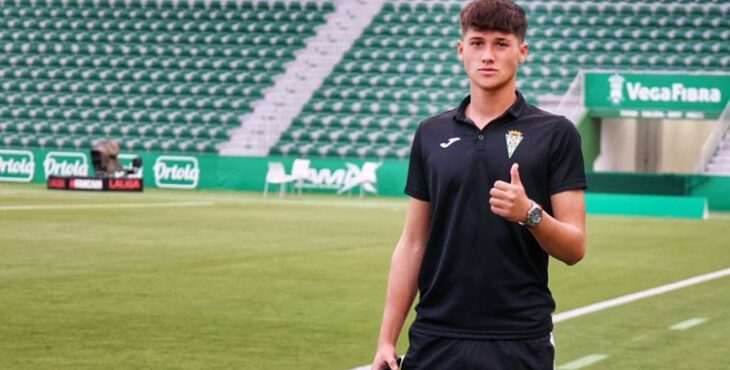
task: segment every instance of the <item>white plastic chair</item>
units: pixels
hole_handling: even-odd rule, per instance
[[[284,166],[282,162],[268,162],[268,168],[266,176],[263,196],[267,198],[269,184],[279,184],[279,198],[284,197],[283,196],[286,191],[286,184],[290,182],[294,181],[293,177],[286,174]]]

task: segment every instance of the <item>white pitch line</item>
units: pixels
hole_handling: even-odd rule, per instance
[[[212,202],[178,202],[174,203],[168,202],[163,203],[109,203],[99,204],[59,205],[31,205],[9,206],[0,206],[0,211],[16,211],[39,210],[51,210],[96,209],[121,208],[155,208],[178,207],[208,206],[215,204]]]
[[[557,367],[558,370],[571,370],[580,369],[584,367],[588,366],[603,360],[609,356],[605,354],[592,354],[580,358],[570,362]]]
[[[553,322],[556,323],[617,306],[622,305],[646,298],[662,294],[690,286],[698,284],[730,275],[730,267],[722,270],[717,271],[697,276],[676,282],[641,291],[586,306],[563,312],[553,315]]]
[[[693,318],[683,321],[671,326],[670,329],[673,330],[686,330],[695,326],[702,324],[709,320],[706,318]]]
[[[653,296],[659,295],[686,287],[698,284],[730,275],[730,268],[729,268],[697,276],[676,282],[641,291],[623,296],[567,311],[553,315],[553,323],[557,323],[588,314]],[[579,360],[585,359],[585,357],[569,363],[558,367],[558,369],[579,369],[575,367],[564,367],[574,363]],[[595,356],[606,356],[589,363],[591,364],[604,359],[608,355],[591,355],[586,357]]]

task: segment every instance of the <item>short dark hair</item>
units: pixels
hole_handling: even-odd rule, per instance
[[[492,30],[513,34],[520,40],[524,40],[527,28],[527,18],[524,9],[511,0],[474,0],[465,6],[460,13],[462,36],[471,28],[479,31]]]

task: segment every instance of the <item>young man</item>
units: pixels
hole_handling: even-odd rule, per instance
[[[551,312],[556,308],[548,286],[548,257],[552,256],[570,265],[577,263],[585,254],[585,210],[583,192],[586,186],[579,136],[573,125],[565,118],[547,113],[527,103],[516,89],[515,78],[518,64],[524,61],[528,47],[524,40],[527,22],[524,10],[510,0],[475,0],[461,11],[462,39],[457,42],[456,48],[470,82],[470,93],[457,108],[423,121],[415,134],[405,192],[410,196],[404,228],[392,257],[383,319],[373,369],[397,369],[395,345],[408,311],[418,291],[417,317],[409,332],[410,346],[403,360],[402,369],[421,369],[552,369],[554,361]]]

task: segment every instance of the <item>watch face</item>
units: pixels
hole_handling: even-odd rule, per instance
[[[541,221],[542,217],[542,211],[543,210],[538,207],[534,207],[534,208],[530,210],[528,217],[527,223],[531,226],[535,226],[536,225]]]

